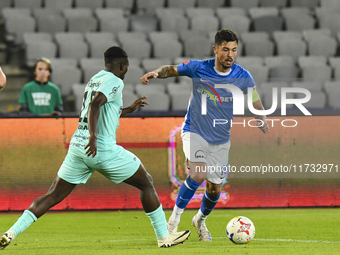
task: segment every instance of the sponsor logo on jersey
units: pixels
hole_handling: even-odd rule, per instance
[[[195,158],[205,158],[205,153],[201,150],[199,150],[195,152]]]
[[[202,82],[202,78],[200,84],[207,87],[208,88],[212,91],[213,91],[217,98],[221,105],[222,107],[222,102],[220,97],[219,95],[213,87],[207,84]],[[214,102],[217,107],[217,103],[215,97],[214,95],[213,97],[213,94],[206,89],[205,89],[201,87],[198,88],[200,89],[207,93]]]
[[[112,92],[108,95],[115,94],[116,94],[119,88],[120,88],[120,84],[118,87],[114,87],[112,90]]]
[[[101,82],[99,81],[97,82],[93,82],[92,78],[88,83],[87,86],[92,89],[93,88],[98,88],[101,84]]]
[[[234,97],[226,97],[220,96],[220,98],[216,97],[218,96],[212,95],[210,92],[210,95],[208,94],[206,90],[205,90],[200,87],[196,90],[201,94],[207,94],[209,95],[209,99],[214,101],[215,105],[217,106],[217,105],[216,101],[219,100],[222,102],[232,102],[233,98]]]

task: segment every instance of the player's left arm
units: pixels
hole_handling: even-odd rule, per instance
[[[97,150],[97,128],[98,120],[100,112],[100,107],[107,102],[107,97],[102,93],[101,92],[97,92],[96,94],[89,105],[88,116],[88,129],[90,133],[90,136],[88,144],[83,148],[88,150],[84,153],[88,156],[86,157],[92,156],[92,158],[96,156]]]
[[[178,72],[177,67],[176,65],[164,65],[166,66],[162,66],[153,71],[147,73],[143,75],[140,79],[144,84],[148,84],[149,83],[149,79],[156,78],[164,78],[180,76]]]
[[[131,113],[135,111],[140,107],[144,107],[144,105],[149,105],[149,103],[144,100],[148,97],[146,96],[140,98],[135,101],[134,102],[134,103],[127,107],[123,108],[122,112],[120,116],[121,117],[129,113]]]
[[[269,128],[268,124],[266,120],[266,116],[264,115],[255,115],[255,119],[257,120],[257,125],[261,130],[264,134],[270,133],[269,132]],[[252,97],[253,107],[258,110],[264,110],[261,100],[257,91],[254,89],[252,93]]]
[[[2,70],[0,66],[0,91],[5,87],[6,83],[7,79],[6,81],[6,76]]]

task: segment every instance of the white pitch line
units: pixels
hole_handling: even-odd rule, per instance
[[[333,241],[315,240],[307,240],[289,239],[269,239],[257,238],[252,239],[255,241],[278,242],[288,242],[307,243],[321,243],[336,244],[340,244],[340,241]],[[114,242],[118,242],[131,241],[131,239],[117,239],[115,240],[109,240],[107,241]],[[213,239],[229,239],[226,237],[213,237]],[[133,240],[143,241],[152,240],[150,239],[135,239]]]
[[[252,240],[258,241],[262,241],[279,242],[291,242],[308,243],[336,243],[340,244],[340,241],[332,241],[316,240],[304,240],[288,239],[267,239],[255,238]]]
[[[152,240],[150,239],[114,239],[112,240],[107,240],[110,242],[122,242],[134,240],[137,241],[143,241]]]
[[[333,241],[315,240],[307,240],[289,239],[271,239],[257,238],[252,239],[255,241],[259,241],[276,242],[290,242],[307,243],[327,243],[340,244],[340,241]],[[229,239],[226,237],[215,237],[213,238],[220,239]]]

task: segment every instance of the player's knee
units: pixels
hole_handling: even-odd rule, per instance
[[[206,174],[204,173],[190,172],[190,177],[195,181],[198,183],[203,183],[206,178]]]
[[[135,185],[133,186],[135,186],[139,189],[141,190],[154,189],[153,183],[153,179],[151,175],[149,173],[145,172],[145,176],[144,174],[143,178],[139,179],[138,183]]]
[[[219,196],[221,191],[221,186],[223,185],[216,185],[209,182],[207,182],[207,192],[212,196],[217,197]]]
[[[153,186],[153,177],[148,173],[146,173],[147,181],[148,179],[149,184]]]
[[[203,183],[205,179],[206,178],[202,178],[195,176],[194,177],[190,177],[196,182],[199,183]]]
[[[206,176],[206,173],[198,172],[192,172],[194,171],[190,172],[190,177],[194,180],[199,183],[203,183],[203,182],[206,178],[207,174]]]
[[[139,174],[138,173],[139,178],[139,182],[145,185],[149,186],[153,186],[153,180],[152,176],[148,173],[143,165],[144,164],[141,164],[138,170]]]
[[[191,163],[190,177],[194,180],[199,183],[203,183],[207,176],[207,171],[203,170],[205,169],[205,163]]]
[[[209,195],[210,195],[214,197],[218,197],[220,194],[220,189],[213,189],[209,191],[208,190]]]

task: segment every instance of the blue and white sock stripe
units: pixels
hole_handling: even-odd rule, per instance
[[[205,192],[204,196],[210,201],[214,203],[218,202],[220,195],[217,196],[215,201],[214,199],[213,201],[213,198],[209,197],[209,193]]]
[[[185,179],[184,184],[188,189],[189,189],[193,191],[195,190],[193,189],[188,185],[186,180]]]

